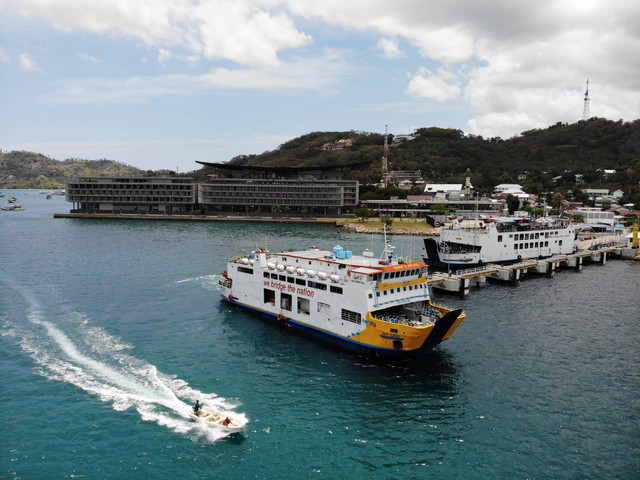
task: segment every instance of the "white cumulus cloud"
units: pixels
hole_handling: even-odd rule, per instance
[[[22,53],[18,55],[21,70],[31,72],[35,72],[41,70],[40,66],[36,63],[28,53]]]
[[[377,45],[378,49],[382,50],[384,58],[392,59],[401,58],[405,56],[405,53],[400,50],[397,38],[382,38]]]
[[[408,95],[414,98],[428,99],[432,99],[440,101],[455,100],[461,95],[461,87],[457,84],[458,80],[456,75],[450,71],[441,67],[436,74],[424,67],[421,67],[415,75],[409,74],[410,80],[405,92]]]

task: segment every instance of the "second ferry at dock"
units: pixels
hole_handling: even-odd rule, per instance
[[[424,239],[424,260],[430,267],[455,269],[466,268],[488,263],[513,263],[528,259],[549,257],[553,255],[575,253],[577,246],[577,231],[573,223],[567,220],[545,217],[534,220],[516,217],[485,218],[473,223],[481,225],[468,228],[462,226],[460,218],[452,217],[448,228],[442,228],[439,241],[430,237]]]
[[[369,250],[360,256],[336,246],[330,251],[312,247],[307,250],[271,254],[265,251],[252,252],[248,255],[231,257],[219,283],[221,298],[231,304],[256,313],[279,324],[325,340],[355,352],[392,357],[410,356],[432,348],[450,337],[466,318],[461,309],[452,309],[432,304],[427,283],[427,266],[423,261],[394,260],[391,248],[384,249],[387,255],[384,260],[377,260]]]

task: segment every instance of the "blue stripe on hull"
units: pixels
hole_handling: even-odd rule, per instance
[[[230,304],[252,313],[256,313],[265,319],[282,326],[286,326],[306,335],[317,338],[350,351],[362,354],[390,358],[405,358],[421,354],[435,346],[411,350],[398,350],[372,346],[353,341],[348,339],[298,322],[290,318],[286,317],[282,320],[277,320],[277,315],[249,306],[235,302],[235,296],[233,301],[221,294],[221,299]]]

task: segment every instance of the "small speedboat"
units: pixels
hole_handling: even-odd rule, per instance
[[[239,415],[226,412],[224,413],[208,406],[203,406],[196,412],[192,411],[190,414],[192,418],[205,423],[206,425],[219,428],[231,432],[236,432],[244,430],[248,422],[244,415]]]

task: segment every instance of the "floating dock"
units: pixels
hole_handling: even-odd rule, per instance
[[[428,283],[433,289],[457,294],[463,297],[469,293],[471,287],[481,287],[489,281],[497,281],[515,285],[527,274],[543,275],[552,277],[559,268],[568,268],[580,271],[585,264],[596,264],[605,265],[608,258],[622,258],[640,260],[640,250],[627,247],[624,242],[624,238],[619,236],[608,238],[601,238],[596,242],[586,240],[579,243],[579,250],[575,253],[567,255],[557,255],[542,259],[530,259],[509,265],[489,264],[473,268],[451,272],[430,272]]]

